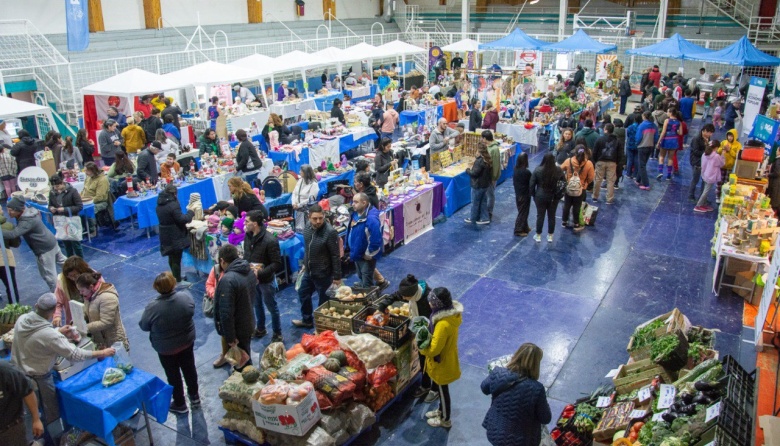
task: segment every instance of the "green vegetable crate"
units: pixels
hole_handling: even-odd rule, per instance
[[[665,383],[673,383],[672,375],[659,365],[654,363],[651,359],[644,359],[630,364],[620,365],[617,373],[613,379],[613,383],[619,396],[650,384],[656,375],[660,375]]]
[[[627,350],[631,359],[635,361],[646,359],[650,357],[651,343],[646,341],[645,345],[639,345],[640,343],[637,338],[637,333],[642,331],[643,328],[652,324],[657,325],[661,322],[660,326],[656,328],[651,332],[645,334],[648,341],[651,341],[667,334],[676,332],[678,330],[686,331],[686,324],[684,315],[676,308],[671,311],[650,320],[636,327],[634,334],[630,338]]]

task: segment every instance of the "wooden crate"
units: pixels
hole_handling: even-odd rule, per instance
[[[658,320],[668,321],[661,327],[657,328],[654,332],[656,338],[661,337],[669,333],[673,333],[678,330],[686,331],[685,317],[681,312],[676,308],[671,311],[656,317],[641,324],[636,327],[635,331]],[[646,345],[637,349],[632,348],[636,340],[632,335],[626,348],[632,360],[637,361],[649,358],[650,354],[650,345]]]
[[[347,305],[334,300],[329,300],[323,304],[314,311],[314,323],[317,333],[328,330],[334,331],[341,335],[352,335],[352,317],[333,317],[323,314],[321,310],[328,308],[334,308],[342,313],[346,310],[357,313],[363,308],[351,305]]]
[[[618,394],[625,394],[649,384],[653,380],[656,375],[661,375],[665,383],[673,383],[672,376],[662,367],[656,364],[650,359],[643,359],[632,363],[619,366],[617,374],[613,378],[613,382]]]

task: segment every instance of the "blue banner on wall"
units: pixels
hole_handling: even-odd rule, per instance
[[[65,0],[66,6],[67,45],[69,51],[82,51],[88,48],[89,42],[89,32],[88,11],[87,7],[88,0]]]

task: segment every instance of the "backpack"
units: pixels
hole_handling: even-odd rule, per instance
[[[724,90],[721,87],[716,94],[716,98],[718,99],[722,99],[726,98],[726,94]]]
[[[569,168],[571,176],[566,184],[566,195],[573,197],[578,197],[582,195],[583,189],[581,180],[580,175],[584,167],[585,166],[580,166],[579,171],[575,173],[573,170],[573,162],[571,158]]]
[[[616,137],[615,139],[611,139],[607,141],[601,154],[600,159],[607,161],[618,161],[617,153],[618,155],[618,148],[619,142]]]

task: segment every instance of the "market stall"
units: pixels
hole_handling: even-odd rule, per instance
[[[0,96],[0,119],[5,120],[28,117],[35,117],[35,123],[38,130],[38,134],[42,136],[46,133],[46,128],[41,126],[38,120],[38,116],[45,118],[48,129],[56,129],[57,127],[50,107],[19,100],[3,96]]]

